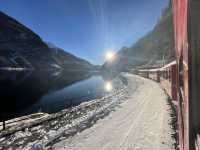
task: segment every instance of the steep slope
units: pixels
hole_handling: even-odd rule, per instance
[[[75,68],[84,69],[89,69],[93,67],[90,63],[84,60],[74,56],[68,53],[63,50],[56,48],[51,48],[45,43],[42,40],[39,36],[29,29],[14,19],[1,12],[0,13],[0,67],[24,67],[44,70],[49,70],[63,67],[62,68],[67,70],[71,70]]]
[[[112,68],[116,70],[121,71],[127,70],[136,67],[150,67],[155,64],[160,65],[161,63],[164,58],[166,63],[174,59],[175,54],[174,53],[174,48],[173,29],[172,16],[171,5],[169,5],[169,7],[164,10],[161,17],[156,25],[153,30],[148,33],[148,34],[137,41],[133,46],[129,47],[125,47],[120,50],[117,54],[117,59],[113,62],[111,63],[107,62],[103,65],[103,69],[108,69]]]
[[[66,68],[70,69],[71,67],[71,70],[83,70],[87,69],[92,70],[90,69],[95,69],[95,68],[92,64],[85,60],[81,58],[75,56],[67,52],[51,43],[47,43],[47,44],[50,49],[53,60],[54,59],[58,65],[63,67]],[[73,65],[73,69],[72,67]]]

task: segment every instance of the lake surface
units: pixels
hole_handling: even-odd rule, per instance
[[[24,72],[21,73],[17,72],[8,73],[4,74],[4,78],[0,77],[0,83],[1,108],[0,119],[8,119],[21,116],[39,112],[54,113],[66,108],[74,106],[79,104],[85,101],[91,100],[103,97],[111,91],[112,86],[110,82],[108,84],[108,79],[103,78],[101,75],[92,75],[76,73],[70,73],[66,72],[61,74],[60,73],[38,72],[37,73],[29,72],[30,73]]]
[[[71,85],[67,86],[62,89],[50,92],[44,95],[34,104],[29,107],[22,112],[25,113],[30,112],[28,113],[37,112],[46,112],[51,113],[56,112],[65,108],[72,106],[77,105],[85,101],[86,101],[102,97],[107,93],[105,90],[104,85],[105,87],[106,81],[100,76],[93,76],[91,77],[77,82]]]

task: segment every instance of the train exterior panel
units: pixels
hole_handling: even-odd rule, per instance
[[[172,2],[173,14],[174,32],[175,46],[176,53],[177,71],[177,83],[178,107],[177,111],[178,115],[179,138],[179,140],[180,150],[189,150],[191,146],[190,139],[190,133],[189,118],[190,113],[189,112],[189,103],[188,76],[188,22],[188,14],[189,6],[188,8],[189,0],[173,0]]]
[[[179,142],[179,146],[180,150],[191,150],[196,149],[200,150],[200,100],[200,68],[199,70],[200,64],[200,0],[171,0],[172,7],[173,13],[174,38],[175,42],[176,58],[175,62],[168,64],[161,68],[153,69],[139,70],[138,72],[144,76],[150,78],[159,82],[175,103],[177,107],[178,125]]]
[[[200,73],[199,67],[200,63],[200,20],[199,22],[200,16],[200,0],[173,0],[173,10],[174,24],[175,38],[176,58],[178,66],[177,71],[178,83],[177,85],[179,90],[178,94],[179,102],[179,114],[180,112],[179,118],[183,117],[182,118],[181,123],[179,120],[179,124],[182,123],[181,128],[183,128],[183,141],[179,140],[181,143],[181,149],[187,150],[190,149],[195,149],[195,140],[200,130],[200,91],[199,93],[200,85],[200,79],[199,81]]]
[[[173,101],[175,103],[177,103],[177,75],[176,77],[177,70],[177,66],[176,61],[174,61],[160,68],[150,69],[142,69],[137,71],[137,74],[146,78],[148,78],[160,83],[163,88],[167,93]]]
[[[189,111],[190,117],[190,135],[191,139],[196,139],[197,135],[198,133],[199,135],[200,127],[200,90],[199,92],[200,86],[200,78],[199,80],[200,74],[200,68],[199,70],[200,64],[200,1],[198,0],[190,0],[188,4],[189,8],[188,11],[188,54],[189,70],[188,68],[189,74],[189,107],[190,113]]]

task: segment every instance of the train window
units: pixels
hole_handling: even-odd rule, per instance
[[[166,79],[169,79],[169,69],[167,67],[166,72]]]
[[[180,88],[184,89],[183,88],[183,57],[182,54],[179,60],[179,82]]]
[[[169,78],[168,77],[168,73],[166,68],[165,73],[165,79]]]
[[[181,54],[179,61],[178,75],[179,83],[179,95],[180,103],[182,106],[183,99],[184,101],[183,92],[183,85],[184,87],[183,82],[184,84],[183,79],[183,55]]]

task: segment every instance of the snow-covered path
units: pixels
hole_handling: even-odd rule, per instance
[[[126,74],[128,80],[128,84],[129,94],[128,99],[124,103],[120,104],[120,107],[103,119],[98,121],[94,126],[85,130],[80,133],[68,138],[53,145],[53,149],[82,150],[169,150],[174,149],[173,146],[174,140],[170,137],[173,132],[169,124],[170,120],[170,108],[167,104],[167,97],[164,92],[157,83],[134,75]],[[137,87],[136,91],[134,91],[136,85]]]

